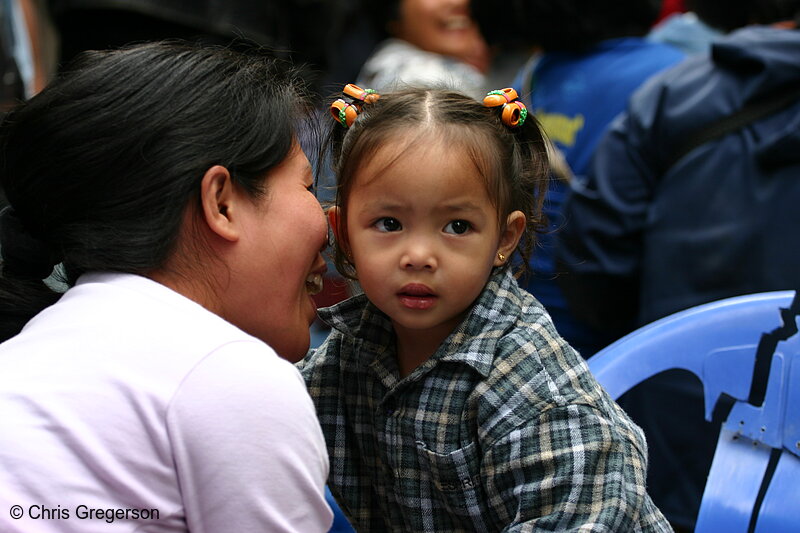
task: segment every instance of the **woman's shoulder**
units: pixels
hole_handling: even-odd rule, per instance
[[[255,339],[199,303],[164,285],[146,277],[130,274],[108,273],[96,273],[82,276],[74,287],[66,292],[54,309],[61,316],[72,314],[93,320],[87,322],[87,327],[110,328],[121,333],[126,331],[155,347],[162,343],[169,345],[172,339],[177,339],[184,345],[196,350],[199,344],[220,344],[235,339]]]
[[[227,396],[231,395],[259,403],[270,402],[286,394],[305,395],[302,379],[297,369],[289,361],[282,359],[270,346],[254,340],[240,339],[228,342],[216,347],[190,367],[185,369],[185,375],[179,385],[177,394],[184,392],[190,386],[206,394],[212,390]]]
[[[197,303],[147,278],[126,274],[99,274],[82,277],[77,285],[65,293],[61,300],[35,317],[20,334],[19,340],[40,346],[43,357],[67,359],[75,365],[92,368],[96,379],[135,384],[139,380],[147,380],[148,388],[161,397],[169,397],[180,383],[198,367],[216,359],[219,353],[227,354],[227,364],[243,373],[254,367],[266,366],[276,373],[280,372],[279,367],[288,367],[269,346],[239,329]]]

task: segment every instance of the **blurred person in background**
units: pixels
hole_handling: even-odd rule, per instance
[[[712,43],[720,37],[734,30],[753,23],[753,9],[754,3],[750,0],[685,0],[688,11],[669,15],[653,28],[648,38],[655,41],[670,44],[679,48],[688,54],[707,53]]]
[[[612,329],[619,336],[662,317],[693,306],[737,295],[800,287],[800,241],[791,229],[799,227],[800,171],[800,33],[797,29],[800,0],[762,0],[746,2],[717,2],[717,15],[729,17],[746,7],[745,21],[756,22],[714,42],[709,53],[698,54],[648,83],[632,96],[627,111],[616,120],[599,146],[587,178],[574,183],[563,212],[569,223],[560,235],[559,266],[569,273],[559,278],[572,311],[597,328]],[[693,529],[720,426],[704,422],[701,384],[683,372],[669,372],[656,377],[633,389],[619,401],[647,433],[651,456],[649,485],[657,504],[676,527]],[[727,133],[696,144],[686,144],[692,138],[745,111],[751,117]],[[782,103],[767,114],[751,114],[765,102]]]
[[[35,94],[42,89],[55,71],[56,38],[45,0],[0,0],[0,68],[2,68],[3,106],[12,105]]]
[[[354,72],[346,81],[352,80],[365,55],[353,70],[351,61],[340,61],[341,53],[357,0],[331,2],[327,0],[292,0],[282,1],[228,0],[224,2],[208,0],[128,0],[124,2],[113,0],[49,0],[51,12],[60,37],[60,63],[63,68],[76,55],[84,50],[116,48],[129,43],[168,39],[180,39],[209,44],[249,46],[255,44],[270,50],[275,57],[291,60],[303,68],[302,73],[307,83],[317,96],[324,93],[323,85],[329,81],[328,70]],[[48,0],[25,0],[44,2]]]
[[[17,59],[15,55],[16,41],[16,33],[14,8],[12,0],[0,0],[0,77],[0,89],[0,113],[7,110],[24,97],[24,85],[21,77]]]
[[[473,0],[476,19],[490,43],[526,42],[536,50],[512,84],[542,125],[550,139],[562,153],[572,173],[579,177],[585,174],[596,146],[607,126],[626,106],[629,96],[649,77],[683,60],[684,54],[671,46],[649,41],[645,38],[657,18],[661,5],[660,0],[528,0],[512,4],[507,10],[498,10],[495,3],[488,0]],[[561,215],[563,197],[569,186],[566,180],[552,180],[544,209],[550,221],[550,233],[543,236],[532,260],[532,275],[523,285],[546,307],[561,334],[586,358],[615,339],[604,332],[595,331],[571,313],[555,280],[560,274],[554,262],[554,234],[570,222]]]
[[[60,35],[60,59],[62,66],[81,51],[114,48],[133,42],[165,39],[170,38],[200,41],[211,44],[225,44],[235,39],[246,39],[257,44],[278,50],[286,49],[289,41],[288,32],[289,11],[284,2],[242,0],[223,2],[207,0],[128,0],[121,2],[114,0],[49,0],[52,14]]]
[[[469,0],[396,0],[385,2],[366,2],[363,8],[371,18],[373,26],[383,38],[364,64],[358,77],[358,84],[365,88],[384,91],[413,86],[447,88],[458,90],[480,100],[487,90],[485,76],[490,64],[489,49],[471,14]]]

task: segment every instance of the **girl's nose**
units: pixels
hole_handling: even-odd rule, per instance
[[[434,251],[434,247],[427,243],[423,242],[414,242],[409,244],[406,250],[402,255],[400,263],[401,269],[414,270],[422,270],[435,271],[439,265]]]

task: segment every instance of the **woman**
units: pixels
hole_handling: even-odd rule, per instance
[[[485,77],[490,61],[488,47],[471,15],[469,2],[465,0],[396,0],[387,2],[369,2],[365,9],[375,29],[382,34],[383,39],[363,65],[357,83],[363,87],[381,91],[397,89],[412,86],[452,88],[481,99],[487,90]]]
[[[85,55],[41,93],[9,115],[0,130],[1,182],[10,205],[0,217],[0,248],[3,257],[0,296],[0,380],[0,531],[105,531],[113,521],[118,531],[326,531],[332,518],[323,493],[328,467],[324,444],[312,404],[291,361],[299,360],[309,347],[308,327],[316,313],[310,295],[318,291],[325,265],[320,253],[326,241],[326,221],[312,190],[310,167],[297,139],[305,108],[296,80],[282,65],[264,58],[221,49],[159,43]],[[59,262],[68,290],[61,297],[42,282]]]

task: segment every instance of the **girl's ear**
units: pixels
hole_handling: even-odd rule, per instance
[[[340,247],[346,248],[347,244],[340,225],[343,221],[341,221],[340,216],[341,212],[338,206],[332,206],[327,211],[327,217],[332,231],[336,240]]]
[[[517,210],[508,215],[505,228],[501,234],[498,249],[494,261],[494,266],[502,266],[511,256],[518,244],[526,228],[526,215],[521,211]]]
[[[237,211],[237,201],[241,201],[235,193],[232,179],[228,170],[224,166],[216,165],[207,170],[201,181],[201,199],[202,215],[204,220],[211,231],[220,237],[231,242],[239,241],[240,231],[233,218]]]

